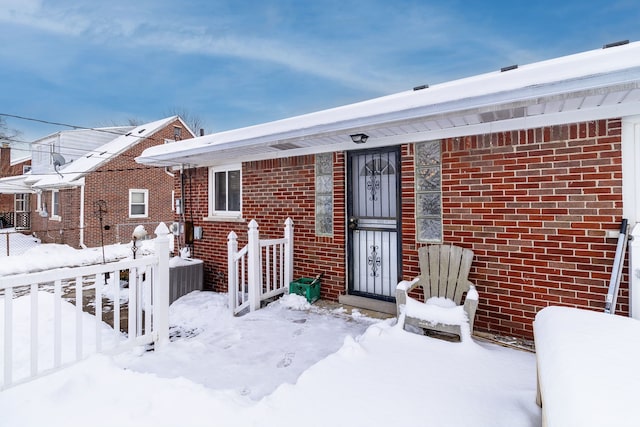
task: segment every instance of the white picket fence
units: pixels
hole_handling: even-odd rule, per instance
[[[4,294],[2,339],[3,347],[1,356],[3,377],[0,390],[36,378],[74,363],[96,352],[117,352],[135,346],[153,343],[156,349],[168,344],[169,270],[169,229],[162,223],[155,229],[155,255],[111,263],[0,277],[0,294]],[[113,290],[112,326],[104,323],[103,292],[107,287]],[[126,309],[127,335],[122,334],[120,292],[128,292],[128,301]],[[120,272],[128,272],[128,290],[120,290]],[[20,322],[26,313],[30,327],[25,337],[17,332],[26,325]],[[51,323],[40,316],[53,312]],[[23,303],[25,298],[29,299],[26,310]],[[72,299],[74,307],[64,299]],[[14,305],[19,305],[20,310],[14,310]],[[89,316],[88,311],[94,312],[94,316]],[[70,316],[69,310],[74,310],[74,314]]]
[[[257,221],[251,220],[248,226],[248,244],[238,251],[237,234],[231,231],[228,236],[228,278],[229,306],[233,316],[247,309],[254,311],[259,309],[262,301],[287,292],[293,276],[293,222],[290,217],[286,219],[284,230],[284,238],[260,240]]]

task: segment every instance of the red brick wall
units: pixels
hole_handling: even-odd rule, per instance
[[[106,203],[107,213],[103,215],[103,224],[110,226],[110,230],[102,230],[105,244],[130,242],[133,229],[140,224],[144,225],[149,235],[153,233],[158,223],[162,221],[170,225],[173,220],[172,197],[174,178],[165,172],[164,168],[149,167],[136,163],[134,159],[141,154],[144,149],[164,143],[164,139],[174,139],[174,125],[182,127],[181,123],[177,120],[105,164],[100,168],[86,177],[85,184],[85,246],[96,247],[101,245],[101,233],[99,216],[97,215],[96,202],[103,199]],[[148,189],[149,205],[148,217],[140,218],[129,218],[129,189]],[[192,137],[183,129],[183,139],[188,139]]]
[[[51,201],[52,197],[51,191],[44,191],[42,194],[42,201],[46,204],[49,217],[43,218],[35,211],[37,202],[37,196],[33,194],[30,201],[31,205],[31,230],[34,235],[42,240],[43,243],[52,243],[65,244],[75,247],[79,247],[79,222],[80,190],[76,188],[59,190],[60,212],[60,220],[51,219],[52,209]]]
[[[475,256],[471,277],[478,287],[481,297],[476,323],[477,329],[517,336],[532,337],[532,322],[537,311],[548,305],[564,305],[599,310],[603,309],[616,247],[616,239],[606,238],[606,230],[618,230],[622,212],[621,120],[603,120],[593,122],[445,140],[443,144],[443,205],[445,240],[473,249]],[[618,301],[621,313],[628,312],[628,281],[625,274]]]
[[[541,308],[553,304],[603,310],[617,239],[606,238],[606,230],[618,230],[622,215],[621,120],[602,121],[442,140],[442,175],[444,241],[471,248],[475,256],[470,278],[476,285],[481,296],[475,329],[509,335],[532,338],[532,319]],[[284,220],[290,215],[295,223],[295,276],[311,276],[324,271],[322,297],[334,300],[346,291],[345,254],[345,155],[334,152],[334,213],[335,234],[333,238],[316,237],[314,222],[314,156],[307,156],[247,163],[243,165],[243,218],[257,220],[262,237],[281,237]],[[217,291],[226,291],[226,240],[231,229],[238,234],[240,246],[246,243],[247,223],[204,222],[207,212],[208,170],[202,168],[186,172],[187,218],[204,227],[204,239],[195,243],[194,256],[205,259],[206,283]],[[409,279],[419,274],[415,236],[414,181],[414,144],[401,146],[402,162],[402,269],[404,278]],[[628,312],[628,286],[625,268],[619,301],[619,312]]]
[[[0,146],[0,178],[15,176],[23,174],[23,166],[31,164],[31,160],[26,160],[22,162],[11,165],[11,161],[10,156],[12,148]],[[5,212],[13,212],[15,208],[14,199],[15,201],[14,194],[0,194],[0,213]]]
[[[149,233],[153,233],[158,223],[162,220],[169,225],[174,219],[172,208],[172,194],[174,178],[166,173],[164,169],[144,166],[135,162],[135,158],[146,148],[164,143],[164,139],[174,139],[174,125],[182,127],[181,121],[176,120],[157,132],[116,157],[85,177],[84,233],[84,244],[89,247],[99,247],[103,238],[105,245],[130,242],[133,228],[142,223]],[[65,243],[75,247],[80,246],[80,188],[60,190],[62,222],[40,217],[36,214],[32,215],[32,229],[43,242]],[[149,216],[142,218],[129,218],[129,189],[147,189],[149,196]],[[111,227],[101,235],[100,222],[96,203],[99,199],[106,201],[106,212],[103,216],[103,225]],[[43,198],[51,214],[51,191],[43,192]],[[184,128],[182,134],[183,139],[190,139],[191,135]],[[35,206],[35,194],[32,198],[32,206]]]
[[[201,219],[207,216],[207,195],[208,169],[202,168],[185,172],[185,193],[187,201],[187,219],[193,218],[194,224],[203,226],[204,238],[194,244],[194,256],[205,259],[205,281],[207,286],[217,291],[226,291],[227,281],[227,237],[230,231],[236,231],[240,248],[246,243],[248,221],[255,219],[258,223],[261,238],[277,238],[283,236],[285,219],[290,216],[294,223],[295,246],[294,277],[314,276],[323,271],[322,288],[322,298],[335,299],[345,292],[346,276],[345,272],[344,207],[344,154],[334,153],[334,172],[335,184],[334,191],[335,209],[334,213],[335,237],[316,237],[315,232],[315,160],[314,156],[306,156],[244,163],[242,171],[243,195],[243,217],[247,222],[206,222]]]

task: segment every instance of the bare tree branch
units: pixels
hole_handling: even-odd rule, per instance
[[[9,128],[4,118],[0,116],[0,145],[5,143],[9,143],[14,142],[14,139],[20,136],[22,133],[21,131],[11,128]]]
[[[201,129],[203,129],[205,133],[210,133],[205,122],[200,116],[194,113],[183,107],[171,107],[166,111],[164,115],[169,116],[175,115],[180,116],[183,120],[198,137]]]

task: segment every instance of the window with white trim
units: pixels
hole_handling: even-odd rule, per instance
[[[226,216],[241,217],[241,199],[242,195],[241,188],[241,165],[237,164],[223,167],[211,167],[209,170],[209,216]]]
[[[51,214],[50,219],[55,220],[60,220],[61,218],[60,203],[60,197],[59,190],[52,190],[51,207]]]
[[[137,218],[148,217],[148,201],[149,195],[147,189],[129,189],[129,218]]]
[[[29,194],[27,193],[22,193],[20,194],[16,194],[14,195],[15,207],[15,212],[28,212],[29,210]]]
[[[39,190],[36,194],[36,212],[40,212],[44,210],[43,207],[42,192],[40,191]]]

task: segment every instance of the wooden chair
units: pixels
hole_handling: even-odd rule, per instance
[[[461,340],[473,331],[474,318],[478,303],[478,294],[473,284],[467,280],[473,257],[473,251],[453,245],[443,244],[434,244],[422,247],[418,250],[421,274],[412,281],[402,281],[397,285],[396,294],[397,309],[399,321],[404,323],[403,328],[407,325],[411,325],[424,331],[434,331],[442,333],[457,335]],[[407,295],[418,286],[422,287],[424,302],[419,301]]]

